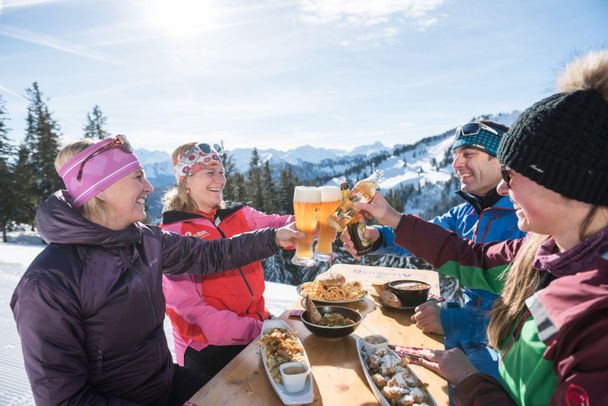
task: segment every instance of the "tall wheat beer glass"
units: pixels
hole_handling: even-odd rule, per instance
[[[325,186],[319,188],[321,191],[321,205],[318,222],[318,239],[314,254],[315,258],[322,261],[330,261],[332,258],[332,243],[336,235],[336,231],[329,225],[328,218],[337,208],[341,201],[341,190],[336,186]]]
[[[321,203],[321,190],[315,187],[296,186],[294,193],[294,211],[297,230],[304,233],[305,237],[298,240],[295,254],[292,260],[293,264],[301,266],[311,266],[315,264],[315,260],[313,256],[313,241],[316,229]]]

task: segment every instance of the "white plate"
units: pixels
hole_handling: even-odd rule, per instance
[[[357,336],[356,340],[357,352],[360,362],[362,368],[369,386],[372,391],[377,399],[380,406],[390,406],[390,404],[373,381],[362,353],[364,350],[364,346],[363,339]],[[428,404],[431,406],[437,406],[437,405],[431,394],[427,389],[430,401]],[[408,368],[411,374],[415,376],[420,381],[419,377],[415,374],[411,368]],[[394,351],[387,349],[389,353],[397,357],[398,357]]]
[[[274,390],[284,405],[299,405],[312,403],[314,399],[313,386],[313,376],[311,371],[308,376],[303,390],[299,392],[291,393],[286,392],[282,384],[277,384],[274,380],[269,369],[262,349],[260,350],[261,357],[268,379]],[[264,335],[266,331],[276,328],[280,328],[289,330],[295,333],[295,332],[285,321],[278,319],[272,319],[264,321],[260,337]],[[298,337],[298,342],[302,347],[304,351],[303,354],[306,364],[310,365],[305,349]]]

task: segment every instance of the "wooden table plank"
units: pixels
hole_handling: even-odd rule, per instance
[[[366,405],[377,404],[375,397],[369,388],[358,360],[354,335],[336,339],[329,339],[318,337],[309,332],[299,319],[288,318],[288,311],[280,316],[296,331],[307,352],[314,378],[314,405]],[[189,403],[200,406],[221,404],[274,405],[282,405],[265,375],[261,359],[259,346],[255,340],[249,345],[218,374],[193,396]],[[373,333],[385,335],[392,343],[413,346],[421,346],[431,348],[443,348],[443,340],[440,336],[423,334],[410,320],[413,311],[382,308],[368,297],[363,301],[347,305],[358,310],[365,317],[354,334],[362,337]],[[343,273],[347,280],[360,280],[366,288],[374,281],[407,278],[422,280],[430,284],[432,293],[439,294],[439,285],[437,273],[426,271],[338,264],[333,266],[330,270]],[[438,405],[448,405],[447,383],[435,374],[421,367],[413,365],[412,368],[422,381],[429,384],[429,388]],[[294,307],[301,307],[301,300],[297,299]]]

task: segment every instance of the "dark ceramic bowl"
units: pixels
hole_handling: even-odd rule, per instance
[[[396,280],[388,283],[389,290],[397,296],[403,306],[413,307],[425,302],[428,298],[428,294],[431,286],[424,282],[415,280]]]
[[[317,325],[309,322],[308,313],[306,310],[301,316],[301,319],[307,329],[315,335],[328,338],[338,338],[346,336],[352,333],[358,326],[361,320],[361,315],[356,311],[349,308],[337,306],[319,306],[317,308],[321,315],[328,313],[338,313],[345,317],[349,318],[355,322],[354,324],[346,326],[333,327]]]

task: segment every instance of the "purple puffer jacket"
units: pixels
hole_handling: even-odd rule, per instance
[[[38,232],[49,244],[30,265],[15,290],[11,303],[21,341],[26,369],[36,402],[40,405],[72,404],[97,405],[152,404],[166,393],[173,377],[174,367],[163,330],[165,302],[162,292],[161,273],[176,274],[187,272],[207,274],[233,269],[272,254],[277,251],[274,229],[266,229],[223,240],[207,241],[194,237],[184,237],[139,223],[120,231],[110,230],[88,221],[75,210],[61,191],[44,201],[37,213]]]

